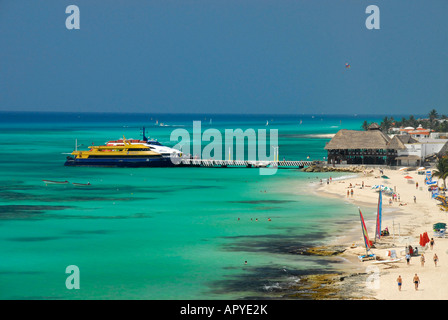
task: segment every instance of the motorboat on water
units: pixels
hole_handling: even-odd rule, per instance
[[[113,140],[106,142],[106,146],[120,146],[124,145],[125,140],[132,144],[141,144],[149,146],[151,150],[160,154],[164,157],[182,157],[182,153],[179,150],[165,146],[156,140],[147,138],[145,134],[145,129],[143,126],[142,131],[143,136],[142,140],[138,139],[125,139],[123,136],[123,139]]]
[[[64,166],[91,166],[114,167],[171,167],[175,165],[171,158],[163,156],[161,153],[155,152],[151,146],[147,144],[132,143],[123,138],[123,144],[113,144],[97,146],[89,146],[89,150],[85,151],[76,150],[71,153],[71,156],[68,156]]]
[[[46,180],[42,180],[46,185],[51,184],[67,184],[70,182],[66,181],[60,181]]]

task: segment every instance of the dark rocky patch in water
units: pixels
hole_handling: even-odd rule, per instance
[[[44,214],[46,210],[47,211],[62,210],[72,208],[68,206],[57,206],[35,205],[0,205],[0,220],[22,219],[26,219],[39,218],[39,214],[40,215]]]
[[[65,237],[63,237],[51,236],[53,237],[48,236],[50,237],[21,237],[11,238],[5,239],[9,241],[25,242],[29,242],[46,241],[59,240]]]
[[[337,293],[336,288],[330,286],[331,280],[326,283],[317,281],[317,279],[338,279],[338,273],[322,269],[304,270],[296,270],[286,269],[280,266],[264,267],[250,267],[244,266],[248,273],[234,276],[228,276],[226,279],[210,283],[210,292],[217,294],[225,294],[232,293],[241,294],[241,299],[245,300],[278,299],[300,299],[304,300],[311,299],[315,299],[319,296],[328,296],[332,293]]]
[[[73,230],[65,232],[65,234],[72,235],[77,235],[75,236],[84,235],[102,235],[109,234],[113,232],[112,230]]]
[[[1,198],[7,201],[30,201],[53,202],[72,202],[95,201],[124,201],[147,200],[152,200],[157,198],[143,197],[106,197],[100,197],[95,194],[91,196],[81,196],[51,195],[34,195],[27,193],[15,192],[9,191],[5,191],[0,194],[0,198]],[[90,193],[93,191],[92,189]]]
[[[125,215],[106,216],[102,216],[75,214],[64,214],[60,213],[54,214],[46,211],[61,211],[67,209],[71,209],[76,207],[64,206],[56,206],[34,205],[0,205],[0,220],[28,220],[39,219],[37,220],[46,219],[120,219],[135,219],[152,218],[152,216],[147,213],[136,213]]]
[[[325,236],[320,233],[310,234],[302,236],[272,235],[237,236],[233,237],[227,237],[225,238],[235,240],[222,246],[225,251],[251,252],[260,252],[276,254],[297,254],[302,251],[304,251],[308,248],[313,247],[313,242],[320,240]]]

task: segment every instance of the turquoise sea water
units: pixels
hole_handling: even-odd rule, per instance
[[[296,249],[323,242],[342,230],[344,221],[357,217],[357,212],[342,201],[312,198],[307,191],[311,181],[327,178],[329,174],[304,173],[294,169],[283,169],[270,176],[260,175],[258,169],[238,168],[92,168],[64,167],[65,156],[73,150],[77,138],[80,150],[93,143],[98,144],[121,137],[140,138],[140,127],[145,126],[148,134],[169,147],[177,143],[169,139],[174,128],[192,130],[192,120],[201,120],[203,129],[279,129],[280,159],[297,160],[322,160],[326,155],[324,147],[329,140],[321,135],[335,133],[340,129],[359,129],[364,120],[373,121],[376,117],[320,116],[226,115],[66,114],[0,113],[0,242],[0,299],[214,299],[267,298],[281,295],[280,288],[298,280],[302,274],[330,271],[333,266],[321,258],[292,254]],[[67,290],[65,282],[68,276],[65,272],[68,265],[77,265],[80,271],[80,290]],[[90,187],[76,187],[72,185],[44,185],[43,179],[84,183],[91,182]],[[156,119],[167,126],[155,126]]]

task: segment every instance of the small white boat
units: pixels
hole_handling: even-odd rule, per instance
[[[371,263],[374,264],[389,263],[394,263],[402,260],[401,258],[397,258],[395,259],[379,260],[377,260]]]
[[[248,161],[248,165],[249,164],[254,167],[265,167],[270,166],[268,165],[272,162],[268,161]]]
[[[91,185],[89,181],[88,183],[85,184],[81,183],[71,183],[75,186],[90,186]]]
[[[59,181],[45,180],[41,180],[46,184],[67,184],[70,182],[66,181]]]
[[[358,259],[362,262],[371,260],[375,260],[376,258],[377,257],[373,254],[370,254],[366,255],[362,255],[358,256]]]

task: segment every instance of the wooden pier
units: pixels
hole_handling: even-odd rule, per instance
[[[310,166],[315,162],[313,161],[261,161],[239,160],[231,160],[193,159],[188,159],[183,158],[179,159],[179,166],[207,167],[239,167],[256,168],[267,167],[290,168],[302,168]]]

